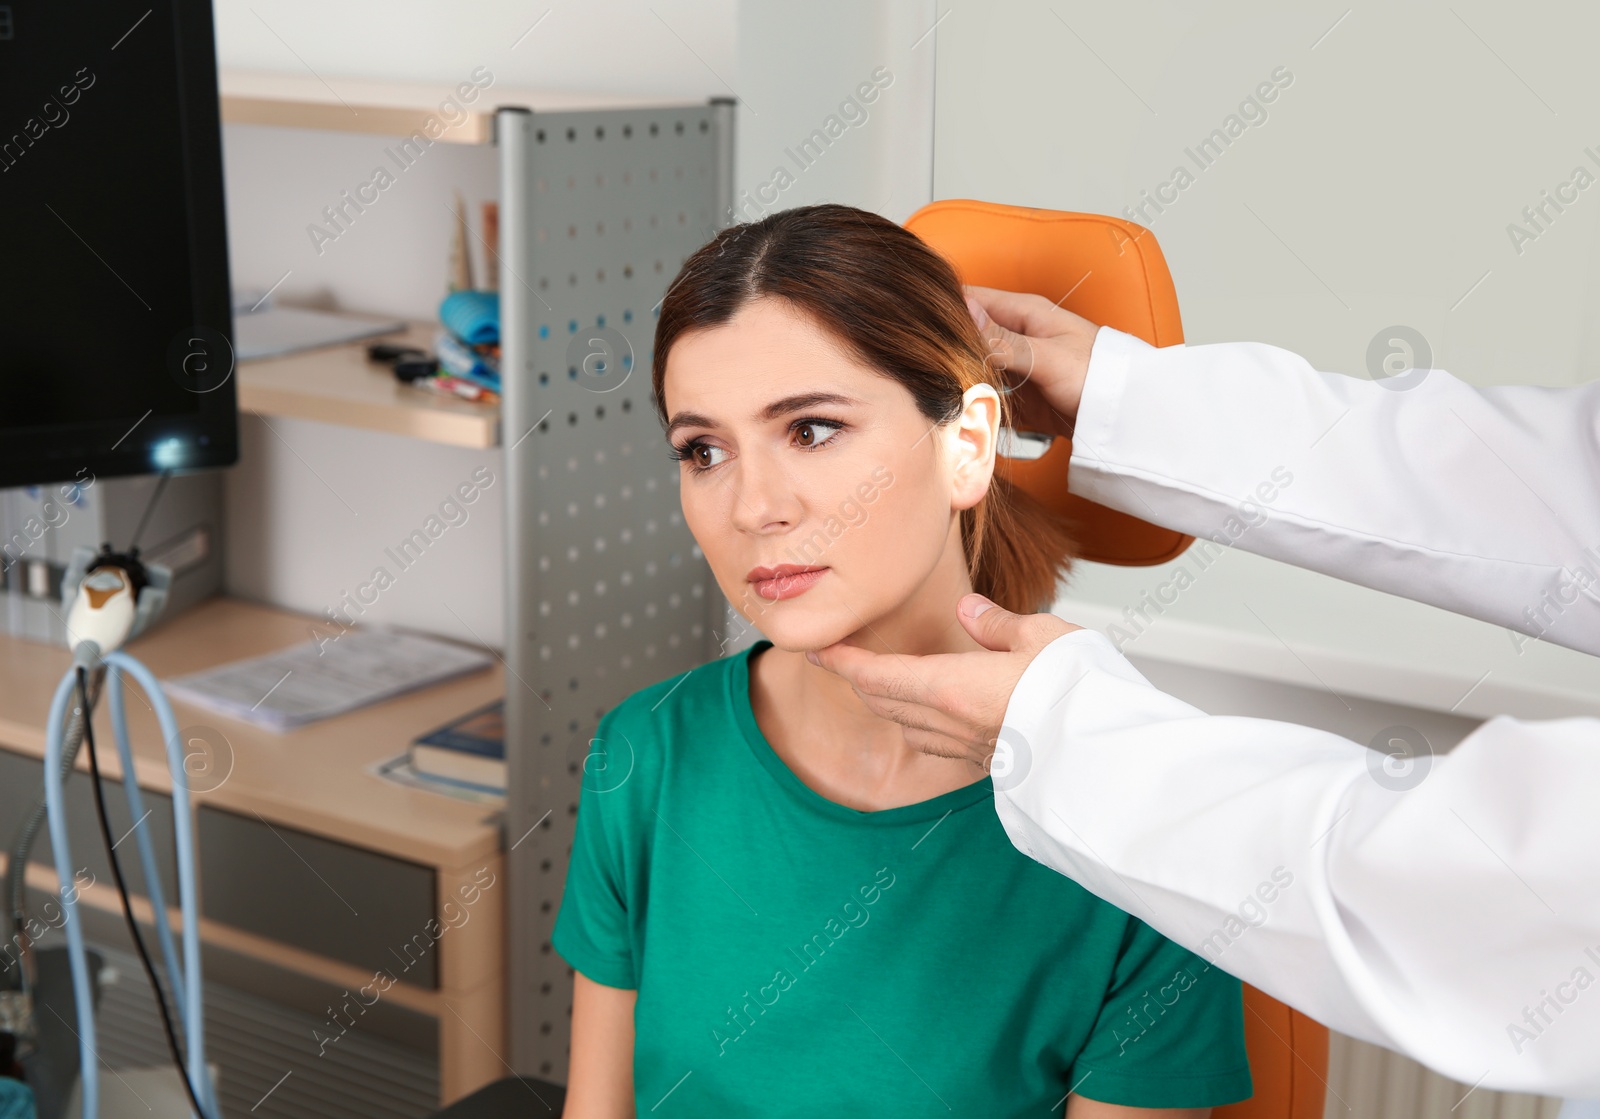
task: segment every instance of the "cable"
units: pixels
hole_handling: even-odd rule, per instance
[[[181,1053],[169,1008],[150,956],[131,910],[131,904],[112,836],[102,788],[88,699],[87,672],[80,664],[76,669],[77,683],[98,822],[112,868],[126,923],[158,1004],[164,1030],[175,1065],[196,1115],[204,1118],[207,1113],[201,1106],[186,1071],[186,1063]],[[165,914],[157,912],[154,916],[157,921],[165,920]]]
[[[146,506],[145,510],[129,544],[129,551],[136,553],[137,545],[166,485],[171,473],[170,469],[162,472],[155,488]]]
[[[17,962],[22,978],[28,978],[24,965],[28,962],[30,946],[26,931],[28,920],[26,892],[26,870],[37,835],[46,818],[46,797],[42,781],[28,814],[12,843],[7,860],[5,898],[6,915],[9,922],[7,942],[23,945],[23,952]],[[81,708],[68,723],[61,762],[63,775],[70,775],[83,738]],[[105,674],[104,667],[97,667],[91,678],[91,704],[98,701]]]

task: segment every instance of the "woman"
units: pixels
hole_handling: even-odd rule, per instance
[[[724,594],[767,640],[637,693],[603,717],[596,754],[622,763],[588,767],[554,947],[576,971],[567,1116],[1046,1116],[1198,1116],[1250,1094],[1239,983],[1012,847],[995,815],[992,779],[966,759],[927,756],[905,745],[899,724],[875,717],[840,678],[810,663],[804,654],[840,640],[905,655],[976,649],[952,615],[957,599],[975,589],[1014,611],[1047,608],[1071,554],[1066,531],[994,475],[996,444],[1008,411],[950,265],[902,228],[872,213],[830,204],[791,210],[724,231],[688,260],[662,303],[654,350],[654,399],[679,466],[682,512]]]

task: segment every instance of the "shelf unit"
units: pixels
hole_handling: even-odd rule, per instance
[[[733,104],[723,97],[700,103],[514,90],[492,85],[481,90],[470,113],[435,138],[463,143],[497,143],[501,148],[502,364],[505,386],[501,408],[451,401],[396,384],[390,372],[365,361],[362,343],[240,364],[241,411],[309,419],[470,447],[504,447],[506,491],[507,690],[506,925],[505,1043],[492,1046],[504,1069],[560,1079],[570,1033],[570,971],[549,943],[570,853],[582,772],[600,716],[630,693],[718,656],[726,605],[678,510],[677,473],[663,455],[649,391],[654,316],[667,285],[685,258],[727,223],[733,188]],[[423,127],[453,89],[445,83],[392,83],[224,71],[221,76],[223,122],[404,136]],[[593,384],[582,352],[598,333],[628,352],[626,384]],[[431,344],[432,324],[412,323],[404,338]]]

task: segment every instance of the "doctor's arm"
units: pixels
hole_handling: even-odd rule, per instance
[[[1076,422],[1068,482],[1071,492],[1154,523],[1501,625],[1544,640],[1600,655],[1600,381],[1560,389],[1525,386],[1477,388],[1435,368],[1381,381],[1318,371],[1291,350],[1250,342],[1154,347],[1127,333],[1094,325],[1038,296],[968,288],[974,310],[998,363],[1029,379],[1065,420]]]
[[[1215,965],[1342,1033],[1394,1048],[1463,1083],[1510,1090],[1600,1098],[1600,991],[1587,993],[1600,969],[1600,817],[1593,800],[1600,783],[1600,719],[1489,720],[1443,757],[1422,756],[1409,776],[1384,769],[1385,756],[1327,731],[1269,720],[1208,715],[1156,689],[1101,635],[1048,615],[1017,616],[969,594],[957,610],[962,624],[985,651],[903,658],[837,644],[814,654],[817,662],[847,678],[873,712],[903,724],[907,743],[929,752],[989,761],[997,814],[1013,845]]]
[[[1580,1096],[1600,1096],[1600,998],[1583,997],[1600,964],[1600,820],[1592,800],[1600,781],[1600,720],[1578,718],[1535,723],[1497,717],[1404,780],[1382,768],[1383,756],[1324,731],[1266,720],[1209,716],[1155,689],[1097,632],[1080,629],[1053,640],[1029,665],[1011,698],[1000,738],[1007,755],[995,778],[997,814],[1014,844],[1221,968],[1342,1032],[1397,1049],[1466,1084]]]

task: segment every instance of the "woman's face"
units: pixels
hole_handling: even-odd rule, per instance
[[[683,514],[725,596],[776,646],[792,651],[818,649],[855,634],[874,634],[873,644],[889,642],[917,611],[919,589],[938,595],[937,614],[948,614],[952,599],[969,588],[957,514],[984,496],[992,469],[999,400],[987,385],[970,390],[962,418],[938,428],[919,411],[908,389],[854,357],[835,339],[784,301],[758,298],[723,325],[687,333],[673,345],[663,388],[672,447],[680,455],[680,491]]]

